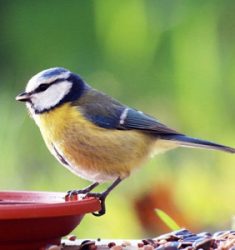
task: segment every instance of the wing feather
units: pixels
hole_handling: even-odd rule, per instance
[[[178,132],[172,129],[161,123],[156,119],[155,118],[144,113],[136,110],[134,109],[128,109],[128,111],[126,117],[126,118],[123,123],[119,125],[119,128],[122,129],[135,129],[147,131],[152,133],[161,134],[179,134]]]
[[[133,129],[136,130],[140,130],[158,135],[169,134],[180,134],[172,129],[161,123],[156,119],[140,111],[127,107],[111,97],[108,96],[101,92],[97,91],[93,89],[89,89],[79,100],[73,103],[73,105],[77,106],[86,118],[98,126],[105,128],[112,129],[129,130]]]

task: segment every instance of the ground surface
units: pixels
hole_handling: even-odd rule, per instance
[[[64,240],[62,245],[56,248],[56,246],[52,246],[47,249],[51,250],[55,250],[59,249],[64,250],[104,250],[108,249],[113,250],[130,250],[134,249],[153,250],[153,249],[160,250],[176,250],[180,249],[189,250],[211,250],[215,249],[222,250],[235,250],[235,231],[220,231],[213,234],[206,232],[202,232],[197,234],[193,233],[186,229],[182,229],[167,234],[161,235],[153,239],[133,240],[79,240],[75,237],[71,237],[67,240]]]

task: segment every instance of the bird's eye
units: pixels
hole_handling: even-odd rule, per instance
[[[36,90],[36,92],[42,92],[46,90],[50,85],[48,84],[40,84]]]

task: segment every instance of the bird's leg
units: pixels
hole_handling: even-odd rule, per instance
[[[101,216],[105,214],[106,210],[105,205],[105,200],[108,194],[120,183],[123,179],[122,180],[119,176],[104,192],[100,193],[87,193],[87,196],[91,197],[95,197],[99,198],[99,199],[101,203],[101,210],[97,213],[93,213],[93,215],[97,216]]]
[[[100,184],[97,182],[95,182],[93,183],[87,187],[83,189],[77,191],[80,193],[83,193],[84,194],[88,193]]]
[[[100,184],[97,182],[95,182],[93,183],[87,187],[83,189],[77,190],[72,190],[68,191],[66,197],[70,197],[74,195],[82,194],[86,194],[90,192],[92,190]]]

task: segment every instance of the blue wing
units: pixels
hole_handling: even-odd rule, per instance
[[[114,99],[102,93],[92,89],[90,89],[87,93],[78,100],[74,105],[76,105],[86,118],[98,126],[109,129],[132,130],[130,129],[140,130],[156,134],[179,134],[174,130],[169,128],[154,118],[144,113],[128,107],[120,103]]]
[[[208,141],[189,137],[172,129],[161,123],[156,119],[144,113],[128,107],[120,103],[114,99],[102,93],[92,89],[90,89],[86,94],[79,98],[79,100],[73,103],[83,114],[86,118],[96,125],[108,129],[131,130],[131,129],[136,130],[142,131],[146,133],[150,133],[160,139],[174,142],[178,143],[181,146],[192,147],[196,147],[220,150],[228,152],[235,153],[235,149],[233,148],[222,145]]]

